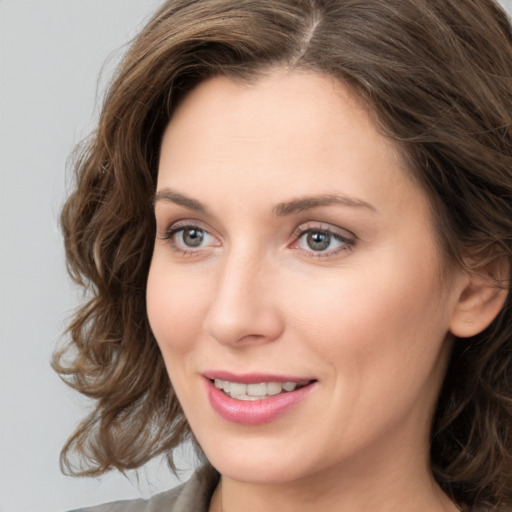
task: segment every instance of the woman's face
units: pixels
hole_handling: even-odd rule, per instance
[[[340,83],[321,74],[277,71],[248,86],[219,76],[201,84],[184,99],[166,130],[162,147],[155,206],[157,233],[147,292],[149,319],[175,390],[194,434],[211,462],[223,474],[245,482],[281,482],[343,471],[390,474],[428,470],[428,430],[450,350],[450,320],[462,288],[463,276],[456,272],[450,282],[441,282],[442,265],[425,194],[407,175],[391,142],[377,132],[360,102]]]

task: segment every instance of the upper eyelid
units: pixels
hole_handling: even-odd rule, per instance
[[[167,228],[166,229],[164,233],[167,238],[169,235],[178,233],[181,231],[188,229],[194,229],[194,228],[200,231],[202,231],[211,236],[212,236],[210,232],[202,227],[195,224],[185,224],[181,225],[172,225]]]
[[[212,229],[203,222],[198,219],[183,219],[169,222],[161,223],[163,225],[161,231],[165,233],[172,231],[176,231],[190,227],[192,228],[195,227],[204,231],[213,236]],[[157,224],[158,227],[158,221]]]
[[[293,235],[297,236],[309,231],[322,231],[330,233],[334,235],[338,235],[344,238],[350,238],[355,240],[357,237],[353,232],[345,228],[342,228],[329,223],[310,221],[311,222],[301,223],[295,230]]]

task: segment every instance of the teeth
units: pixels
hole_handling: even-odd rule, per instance
[[[217,388],[224,391],[229,396],[241,400],[248,400],[246,401],[262,399],[267,396],[272,396],[284,392],[289,392],[294,390],[307,384],[307,382],[298,383],[296,382],[266,382],[250,384],[246,384],[215,379],[214,383]]]
[[[288,391],[293,391],[297,386],[295,383],[291,382],[284,382],[282,386],[284,390],[290,392]]]
[[[267,393],[267,384],[265,383],[259,383],[255,384],[248,384],[247,387],[247,395],[252,396],[258,397],[265,396]]]
[[[242,395],[246,395],[247,393],[247,385],[233,382],[234,383],[228,383],[229,385],[229,392],[227,389],[226,392],[227,392],[231,395],[237,395],[235,396]]]
[[[267,383],[267,394],[272,396],[281,393],[283,388],[281,384],[276,382],[271,382]]]

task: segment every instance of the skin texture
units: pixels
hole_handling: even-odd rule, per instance
[[[435,484],[429,471],[428,442],[431,419],[453,341],[449,330],[467,324],[460,307],[473,292],[469,275],[451,268],[450,279],[441,279],[443,265],[435,239],[427,196],[408,176],[392,143],[376,131],[365,109],[343,85],[324,75],[277,69],[248,86],[220,77],[208,80],[192,91],[178,108],[164,135],[159,170],[156,206],[157,236],[147,289],[148,315],[172,382],[188,420],[207,457],[222,475],[223,512],[240,511],[452,511],[457,509]],[[256,372],[316,379],[316,385],[303,401],[276,420],[260,425],[241,425],[224,420],[211,408],[202,373],[213,369],[239,374]],[[286,209],[275,206],[309,196],[346,198],[340,203]],[[308,234],[328,230],[344,240],[331,237],[327,250],[314,251],[308,243]],[[203,238],[198,246],[190,246],[190,226],[196,226]],[[220,510],[220,492],[215,493],[211,509]],[[480,327],[476,318],[469,331]]]

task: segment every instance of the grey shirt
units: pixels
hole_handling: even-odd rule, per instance
[[[199,470],[192,476],[188,482],[170,490],[156,495],[148,500],[141,499],[120,501],[76,510],[70,512],[208,512],[210,500],[219,480],[219,475],[210,465]]]

